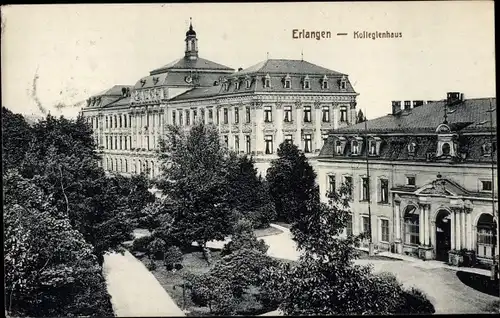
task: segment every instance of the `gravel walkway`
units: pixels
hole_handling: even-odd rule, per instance
[[[148,317],[171,316],[185,316],[184,312],[180,309],[161,285],[145,266],[130,253],[128,251],[123,255],[115,253],[105,255],[103,270],[114,311],[116,316],[121,317]]]

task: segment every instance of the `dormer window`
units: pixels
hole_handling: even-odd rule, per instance
[[[376,147],[376,141],[374,140],[370,140],[369,143],[369,154],[371,155],[375,155],[377,154]]]
[[[289,75],[288,74],[285,78],[284,87],[287,88],[291,88],[291,79]]]
[[[451,148],[449,143],[443,143],[442,148],[442,154],[446,156],[450,155],[450,152]]]
[[[158,77],[153,77],[153,82],[155,86],[158,82],[159,80],[159,78]]]
[[[342,154],[342,144],[340,140],[338,140],[336,141],[335,150],[336,154]]]
[[[246,79],[246,89],[249,89],[251,86],[251,80],[250,79]]]
[[[343,91],[344,90],[346,89],[347,79],[345,76],[346,75],[343,75],[340,81],[340,87]]]
[[[235,90],[238,90],[240,85],[240,82],[236,81],[235,84]]]
[[[492,152],[492,148],[490,143],[486,143],[481,146],[482,151],[482,155],[485,156],[491,156]]]
[[[268,73],[265,77],[264,82],[264,87],[266,88],[270,88],[270,77]]]
[[[409,155],[414,155],[416,147],[416,144],[413,142],[412,142],[408,144],[408,151]]]
[[[352,155],[358,155],[359,153],[359,142],[357,140],[353,140],[351,144],[351,151]]]
[[[328,89],[328,79],[326,75],[325,75],[322,80],[322,89]]]
[[[306,77],[304,79],[303,84],[303,88],[306,89],[310,89],[310,80],[308,75],[306,75]]]
[[[145,78],[144,80],[143,78],[140,82],[142,87],[143,86],[144,86],[146,82]]]

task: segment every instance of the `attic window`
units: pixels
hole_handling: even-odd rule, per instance
[[[306,75],[306,77],[304,79],[303,88],[306,89],[310,89],[310,80],[308,75]]]
[[[490,143],[484,143],[481,148],[482,148],[482,155],[485,156],[491,156],[492,152],[492,148]]]
[[[408,144],[408,152],[410,155],[414,155],[415,151],[416,145],[413,141],[412,143]]]
[[[241,82],[237,81],[235,83],[235,89],[238,90],[240,85],[240,83]]]
[[[347,80],[345,76],[346,75],[343,75],[340,81],[340,88],[344,90],[345,88],[346,90],[346,86]]]
[[[146,81],[147,80],[143,79],[139,82],[141,82],[141,86],[144,86],[146,82]]]
[[[264,87],[266,88],[270,88],[270,77],[268,73],[265,77],[264,83]]]
[[[322,89],[328,89],[328,79],[326,75],[325,75],[322,80]]]
[[[158,83],[159,79],[158,77],[153,77],[154,86],[155,85]]]
[[[252,80],[248,79],[246,81],[246,88],[249,89],[251,85],[251,81]]]
[[[291,79],[289,75],[288,74],[285,78],[285,82],[284,87],[287,88],[291,88]]]
[[[340,140],[337,140],[335,146],[335,152],[340,155],[341,153],[342,155],[342,144]]]
[[[359,153],[359,144],[357,140],[353,140],[351,144],[351,149],[352,155],[358,155]]]
[[[376,149],[376,141],[374,140],[370,140],[369,143],[369,154],[371,155],[375,155],[377,154]]]

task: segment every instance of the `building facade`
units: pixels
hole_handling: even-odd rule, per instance
[[[155,151],[167,125],[179,125],[187,128],[199,121],[217,126],[221,134],[222,141],[233,151],[252,155],[260,172],[265,174],[271,160],[275,158],[278,145],[284,141],[295,143],[314,161],[324,143],[330,130],[354,124],[356,120],[356,94],[347,75],[301,60],[268,59],[246,69],[235,71],[228,67],[199,57],[197,34],[191,25],[186,34],[184,57],[152,71],[132,86],[119,85],[89,98],[82,112],[93,126],[96,140],[103,157],[102,165],[106,170],[124,173],[137,173],[148,170],[152,178],[160,172]]]
[[[400,101],[393,102],[393,114],[333,131],[319,154],[317,169],[322,198],[326,201],[328,192],[345,182],[351,186],[351,203],[352,217],[345,230],[345,234],[357,234],[371,230],[371,236],[376,249],[411,255],[427,259],[447,260],[454,251],[464,250],[473,251],[479,261],[490,263],[498,252],[497,238],[498,232],[498,191],[495,186],[497,181],[496,116],[489,110],[496,108],[496,99],[474,99],[464,100],[462,94],[448,93],[447,100],[425,103],[419,101],[406,101],[402,110]]]

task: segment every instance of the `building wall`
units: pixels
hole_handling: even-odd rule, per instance
[[[388,162],[377,162],[372,160],[369,164],[370,182],[369,186],[370,192],[371,226],[373,242],[380,249],[389,250],[391,244],[397,242],[397,233],[399,229],[401,241],[403,233],[402,219],[407,205],[415,204],[420,207],[423,203],[429,206],[427,214],[429,221],[427,233],[422,234],[429,236],[429,244],[435,247],[435,224],[437,212],[442,209],[455,209],[452,197],[443,198],[431,197],[428,202],[419,201],[414,195],[402,196],[401,203],[396,202],[394,194],[389,189],[406,185],[406,176],[414,176],[416,181],[415,190],[437,179],[437,175],[441,174],[442,178],[455,182],[467,190],[473,192],[481,191],[481,185],[480,180],[492,180],[492,166],[487,164],[457,164],[453,165],[443,164]],[[353,234],[360,234],[362,230],[362,216],[368,217],[368,201],[361,201],[362,177],[366,177],[367,173],[366,161],[319,160],[316,167],[322,200],[327,201],[326,194],[329,188],[329,175],[335,175],[337,189],[340,185],[344,176],[351,176],[353,180],[353,199],[351,203]],[[485,192],[485,198],[469,198],[473,206],[469,216],[465,216],[463,230],[466,234],[459,244],[461,248],[476,249],[476,225],[480,215],[484,213],[494,215],[491,198],[491,192]],[[380,203],[381,190],[380,183],[381,178],[388,180],[389,196],[387,203]],[[381,242],[381,219],[389,220],[389,241]],[[395,220],[397,207],[399,206],[399,221]],[[498,191],[495,187],[495,197],[498,198]],[[397,228],[396,222],[400,222],[401,227]],[[496,166],[494,172],[495,177],[497,173]],[[492,183],[496,184],[496,177]],[[497,198],[495,205],[498,205]]]

